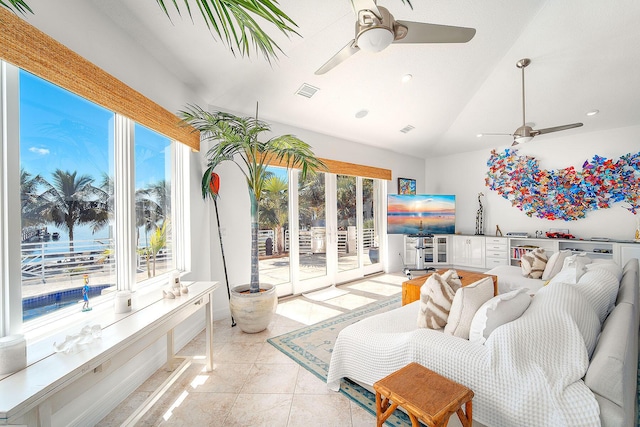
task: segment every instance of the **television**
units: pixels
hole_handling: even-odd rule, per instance
[[[426,236],[438,234],[455,234],[455,195],[430,194],[410,195],[401,195],[389,194],[388,198],[387,211],[387,234],[400,234]]]

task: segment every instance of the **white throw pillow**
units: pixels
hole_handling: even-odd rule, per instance
[[[520,258],[521,267],[523,276],[536,279],[540,279],[542,276],[546,266],[547,260],[547,256],[545,250],[542,248],[537,248],[525,254]]]
[[[602,269],[610,272],[615,275],[617,279],[620,283],[623,273],[623,269],[616,263],[612,260],[594,259],[592,263],[586,265],[587,272],[598,269]]]
[[[525,289],[520,289],[498,295],[483,304],[476,312],[472,320],[469,333],[469,341],[474,343],[483,344],[492,332],[498,327],[504,324],[512,321],[520,317],[528,307],[531,302],[531,297]]]
[[[542,275],[542,280],[549,280],[551,279],[562,270],[565,258],[571,255],[571,250],[561,250],[563,251],[556,252],[550,257],[546,264],[545,269]]]
[[[493,297],[493,281],[491,277],[486,277],[472,284],[462,287],[456,291],[455,297],[454,297],[449,315],[448,321],[444,329],[445,333],[456,336],[461,338],[468,339],[472,320],[477,310],[487,301]]]
[[[566,257],[563,264],[562,270],[551,279],[550,284],[560,282],[572,284],[576,284],[582,276],[587,270],[585,265],[591,263],[591,259],[585,255],[585,252],[580,254],[576,254]]]
[[[441,276],[437,273],[431,274],[420,288],[420,307],[417,320],[417,326],[421,328],[440,329],[446,325],[453,298],[457,289],[461,286],[460,280],[455,270],[449,270]]]

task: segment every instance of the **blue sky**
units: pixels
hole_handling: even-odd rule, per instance
[[[112,139],[113,113],[80,97],[24,71],[20,71],[20,155],[21,167],[34,176],[39,173],[44,179],[50,180],[52,172],[57,169],[89,175],[95,179],[95,185],[100,185],[104,173],[113,176],[113,146]],[[171,144],[169,139],[140,125],[135,126],[136,189],[165,178],[165,149]],[[106,236],[106,228],[94,236],[82,227],[76,227],[76,239],[89,239],[99,236]],[[55,227],[48,225],[49,231],[56,231]],[[66,237],[66,232],[60,230],[62,236]]]

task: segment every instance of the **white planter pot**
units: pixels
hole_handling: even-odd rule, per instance
[[[235,287],[230,290],[230,304],[231,314],[242,331],[248,333],[255,333],[260,332],[266,329],[270,323],[277,306],[277,297],[275,285],[264,284],[260,284],[261,292],[255,293],[248,293],[249,285],[240,285]]]

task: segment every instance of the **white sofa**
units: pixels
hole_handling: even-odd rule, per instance
[[[489,426],[542,425],[567,426],[635,426],[639,320],[638,307],[638,259],[633,259],[625,265],[620,279],[599,270],[590,273],[584,283],[572,284],[560,282],[546,286],[537,291],[526,311],[518,318],[495,329],[483,345],[439,331],[416,327],[420,301],[415,302],[383,314],[364,319],[344,329],[339,335],[333,350],[327,381],[331,389],[338,390],[341,378],[346,377],[367,386],[413,361],[417,362],[472,389],[474,393],[474,421]]]

